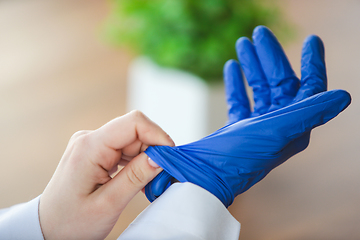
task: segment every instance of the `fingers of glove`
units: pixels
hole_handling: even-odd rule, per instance
[[[254,101],[254,111],[252,116],[257,116],[266,113],[271,104],[271,95],[270,88],[256,52],[254,45],[250,41],[247,37],[242,37],[237,40],[236,45],[236,50],[240,64],[248,83],[251,88],[252,86]]]
[[[319,37],[314,35],[309,35],[304,41],[302,50],[301,67],[301,86],[294,101],[299,101],[313,95],[327,90],[327,81],[325,61],[324,50],[324,46],[322,41]]]
[[[228,107],[228,113],[229,123],[237,122],[238,121],[249,117],[251,112],[249,102],[244,83],[240,66],[235,60],[228,60],[224,66],[224,78],[226,98],[227,103]]]
[[[145,194],[147,198],[150,202],[152,202],[164,192],[171,184],[173,177],[166,172],[164,171],[163,171],[157,175],[152,181],[145,186]]]
[[[272,32],[267,28],[263,26],[259,26],[254,29],[253,36],[253,40],[255,48],[264,72],[271,89],[272,104],[270,111],[283,107],[290,103],[295,96],[299,88],[299,81],[294,72],[279,42]]]
[[[270,134],[274,134],[276,136],[284,137],[290,140],[294,139],[306,132],[320,125],[324,124],[335,117],[349,105],[351,101],[351,97],[350,94],[343,90],[333,90],[314,95],[301,101],[278,110],[261,116],[253,120],[260,121],[262,125],[261,128],[271,130]]]

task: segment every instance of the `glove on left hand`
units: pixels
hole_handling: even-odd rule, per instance
[[[252,44],[249,39],[242,37],[236,42],[236,49],[241,66],[235,60],[229,60],[224,67],[224,77],[226,93],[226,97],[228,105],[229,124],[251,117],[255,117],[267,113],[326,90],[327,84],[324,55],[324,48],[321,39],[316,36],[309,36],[304,42],[301,61],[301,82],[296,76],[281,46],[276,38],[268,28],[261,26],[254,29]],[[147,197],[150,201],[154,200],[164,192],[166,188],[170,186],[173,177],[164,171],[145,187],[145,192]],[[248,98],[246,93],[241,71],[243,70],[249,84],[253,90],[255,103],[253,112],[251,112]]]
[[[209,191],[221,200],[226,207],[232,204],[235,197],[248,189],[267,175],[271,170],[285,161],[292,156],[306,148],[309,142],[309,136],[310,130],[325,123],[336,116],[350,104],[350,94],[342,90],[334,90],[312,96],[294,104],[266,114],[237,122],[224,127],[210,135],[196,142],[177,147],[161,146],[151,146],[144,152],[167,172],[181,182],[191,182]]]

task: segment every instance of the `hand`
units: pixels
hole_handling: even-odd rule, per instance
[[[134,111],[111,121],[95,131],[82,131],[73,135],[57,168],[52,178],[41,196],[39,208],[40,222],[44,236],[47,240],[54,239],[104,239],[110,232],[124,208],[137,193],[162,170],[142,152],[150,145],[163,145],[174,146],[173,141],[163,130],[139,111]],[[114,177],[109,176],[117,170],[118,165],[126,166]]]
[[[228,106],[229,123],[236,122],[246,118],[258,116],[281,108],[293,103],[304,99],[313,95],[327,90],[327,80],[324,55],[324,47],[320,38],[314,35],[308,36],[304,41],[302,50],[301,65],[301,81],[297,78],[280,44],[270,30],[263,26],[258,26],[253,33],[253,44],[247,37],[241,37],[236,44],[236,51],[239,59],[240,65],[234,60],[229,60],[224,67],[224,76],[226,95]],[[242,76],[242,70],[249,85],[253,90],[254,106],[254,110],[251,111]]]
[[[312,129],[325,123],[336,116],[350,104],[350,95],[342,90],[334,90],[315,95],[296,103],[257,117],[249,118],[223,127],[212,134],[198,141],[177,147],[159,146],[150,147],[144,152],[167,172],[181,182],[191,182],[205,189],[217,197],[227,207],[232,204],[235,197],[247,190],[262,179],[274,168],[281,164],[292,156],[306,148],[309,142],[309,134]]]
[[[238,40],[236,45],[236,49],[241,66],[234,60],[229,60],[224,67],[224,76],[226,95],[228,106],[229,124],[248,118],[255,117],[270,112],[301,100],[320,92],[325,91],[327,87],[327,82],[324,55],[324,48],[321,40],[316,36],[309,36],[304,42],[301,62],[302,66],[301,71],[302,75],[301,82],[296,76],[280,44],[270,30],[262,26],[260,26],[254,29],[253,37],[254,43],[251,43],[249,39],[243,37]],[[173,177],[164,171],[145,187],[147,198],[152,201],[162,194],[169,185]],[[254,102],[254,111],[251,111],[242,76],[242,69],[250,86],[253,90]],[[310,132],[308,136],[303,138],[305,142],[309,140]]]

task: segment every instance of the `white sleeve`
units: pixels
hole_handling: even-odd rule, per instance
[[[39,220],[38,209],[40,197],[39,195],[38,197],[26,203],[18,204],[8,208],[0,210],[0,239],[14,240],[17,239],[42,240],[44,239],[42,233]]]
[[[240,224],[228,211],[221,201],[213,195],[204,189],[191,183],[175,183],[141,213],[129,226],[121,235],[117,240],[138,240],[142,239],[151,240],[180,240],[184,239],[191,240],[214,240],[218,239],[235,240],[239,240],[240,228]]]

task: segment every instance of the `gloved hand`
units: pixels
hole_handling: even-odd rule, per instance
[[[316,93],[326,90],[326,74],[324,58],[324,49],[321,40],[315,36],[309,36],[304,42],[302,54],[302,78],[300,82],[293,71],[281,46],[270,30],[262,26],[258,26],[254,31],[253,35],[254,45],[246,38],[241,38],[237,41],[236,48],[241,65],[249,84],[253,89],[255,103],[253,112],[251,112],[242,77],[241,69],[238,63],[232,59],[225,64],[224,73],[226,96],[229,108],[229,124],[239,121],[246,118],[258,116],[286,106],[287,105],[301,100]],[[146,195],[151,202],[164,191],[170,184],[172,177],[167,172],[163,172],[145,187]],[[310,133],[304,131],[302,136],[300,145],[304,146],[303,150],[308,144]],[[293,147],[285,147],[289,153],[281,162],[298,152]],[[249,181],[249,186],[241,191],[234,191],[238,194],[246,190],[256,182],[250,183]],[[193,170],[187,169],[188,173],[197,175],[196,171],[192,173]],[[262,150],[264,154],[268,146],[264,145]],[[223,204],[227,205],[232,202],[233,196],[229,202]],[[285,125],[292,123],[284,122]],[[230,151],[226,154],[233,154]],[[255,158],[255,154],[251,158]],[[271,170],[267,168],[267,172]],[[210,136],[215,136],[215,133]]]
[[[291,105],[260,116],[246,119],[223,127],[212,134],[198,141],[177,147],[161,146],[149,147],[145,152],[148,156],[172,176],[181,182],[191,182],[207,190],[217,197],[227,208],[232,202],[235,197],[248,189],[267,175],[271,170],[285,161],[292,156],[306,148],[309,142],[309,132],[314,128],[325,123],[337,115],[350,104],[350,95],[342,90],[334,90],[318,94]]]
[[[324,54],[324,47],[320,38],[314,35],[308,36],[304,41],[302,50],[301,65],[301,82],[297,77],[292,68],[280,44],[270,30],[263,26],[258,26],[253,33],[253,44],[247,37],[241,37],[236,44],[236,50],[241,66],[234,60],[229,60],[224,67],[224,76],[226,96],[228,107],[229,124],[246,118],[260,115],[283,107],[306,98],[327,89],[327,81]],[[251,113],[249,102],[243,82],[241,69],[243,71],[249,85],[253,89],[254,105],[254,111]]]

